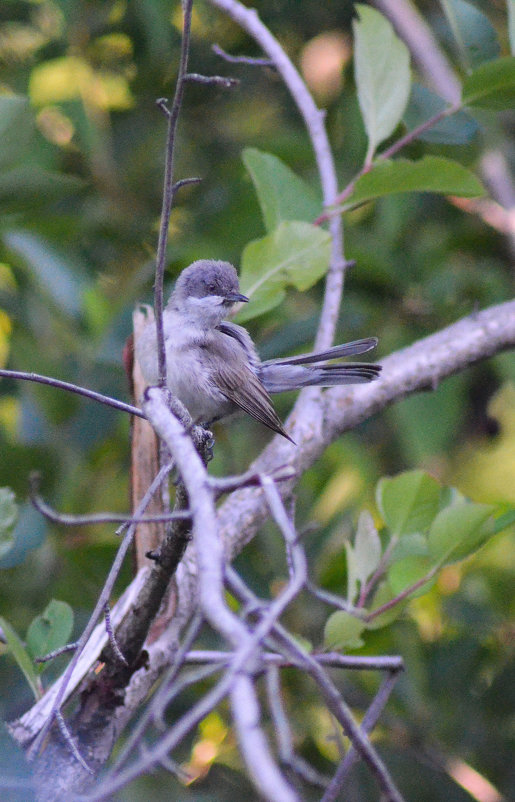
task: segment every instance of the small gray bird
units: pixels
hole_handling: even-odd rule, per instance
[[[378,377],[382,366],[365,363],[342,363],[326,362],[345,356],[365,353],[377,345],[377,338],[368,338],[330,348],[323,352],[261,362],[247,329],[225,320],[235,303],[248,302],[248,298],[240,293],[237,271],[229,262],[200,260],[193,263],[180,274],[163,314],[167,375],[167,384],[171,392],[186,406],[194,422],[208,426],[221,418],[238,410],[243,410],[274,431],[293,441],[284,428],[274,408],[269,394],[299,389],[310,385],[327,386],[368,382]],[[158,383],[157,339],[155,323],[151,321],[144,329],[136,345],[136,355],[145,381],[152,385]]]

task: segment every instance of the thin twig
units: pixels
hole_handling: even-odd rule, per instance
[[[409,144],[415,141],[421,134],[430,129],[443,119],[457,112],[462,107],[458,104],[443,109],[401,137],[388,148],[384,151],[378,154],[373,162],[365,164],[348,184],[337,196],[335,201],[334,208],[327,210],[314,221],[314,225],[320,225],[330,219],[335,215],[339,215],[348,210],[352,206],[341,208],[342,204],[351,196],[355,188],[356,182],[363,176],[373,170],[374,166],[381,162],[389,159],[400,151]]]
[[[106,632],[114,654],[123,665],[128,666],[128,662],[122,652],[116,638],[112,625],[111,620],[110,607],[107,601],[104,606],[104,612]]]
[[[172,663],[162,680],[160,685],[147,707],[137,725],[127,740],[122,749],[117,756],[115,765],[111,774],[115,775],[130,756],[135,748],[141,741],[145,731],[150,723],[164,718],[164,711],[170,702],[181,690],[177,681],[177,677],[186,659],[187,654],[200,632],[203,621],[201,614],[197,611],[189,625],[182,643],[177,650]],[[171,686],[174,694],[170,693]]]
[[[206,76],[195,73],[188,73],[183,77],[186,82],[203,84],[208,85],[217,85],[226,88],[231,88],[240,84],[240,80],[235,78],[223,76]]]
[[[43,384],[68,391],[96,401],[100,403],[145,419],[143,412],[138,408],[91,390],[79,386],[74,384],[34,373],[3,369],[0,369],[0,377],[10,378]]]
[[[306,653],[280,623],[276,617],[273,631],[275,636],[285,650],[285,654],[312,677],[318,686],[327,705],[375,776],[387,800],[391,802],[402,802],[402,798],[394,784],[385,765],[357,724],[335,685],[319,663],[312,655]],[[257,610],[263,609],[256,596],[239,580],[236,584],[237,591],[245,593],[243,597],[247,602],[254,602]],[[231,578],[234,572],[228,569],[226,576],[230,587],[235,590]],[[269,611],[265,608],[264,612],[259,614],[269,619]]]
[[[260,58],[244,56],[235,56],[228,53],[217,44],[212,44],[212,51],[229,63],[236,64],[244,64],[250,66],[269,67],[275,69],[275,66],[273,60],[268,58]]]
[[[55,718],[62,736],[76,760],[90,775],[94,775],[94,772],[81,755],[73,738],[59,709],[55,713]]]
[[[289,719],[283,705],[280,682],[280,673],[277,666],[267,666],[266,673],[266,684],[268,704],[272,716],[281,762],[287,765],[302,779],[311,785],[323,788],[327,787],[329,780],[318,772],[306,761],[295,754]]]
[[[187,509],[159,515],[139,516],[133,516],[129,513],[102,513],[79,515],[75,515],[57,512],[47,504],[38,493],[40,473],[32,472],[29,478],[29,491],[31,503],[44,517],[53,522],[67,526],[79,526],[122,522],[126,525],[148,522],[166,522],[181,519],[187,519],[192,515]]]
[[[42,656],[39,656],[34,659],[34,663],[40,663],[42,664],[50,661],[63,654],[74,651],[78,648],[79,643],[80,642],[76,641],[72,643],[69,643],[54,650]]]
[[[173,101],[171,109],[167,108],[166,101],[162,98],[157,101],[158,105],[166,115],[168,120],[167,138],[166,143],[162,209],[156,260],[154,304],[154,308],[157,338],[159,386],[166,386],[167,371],[163,324],[163,288],[170,217],[175,193],[173,176],[174,172],[175,144],[178,119],[183,98],[190,46],[191,21],[193,0],[183,0],[183,29],[178,73]]]

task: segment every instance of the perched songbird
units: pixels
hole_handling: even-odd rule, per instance
[[[291,440],[274,408],[269,394],[299,389],[310,385],[327,386],[368,382],[379,377],[380,365],[357,362],[339,363],[327,361],[346,356],[365,353],[376,346],[377,338],[368,338],[330,348],[320,353],[261,361],[250,335],[243,327],[225,320],[234,304],[249,301],[247,297],[241,294],[236,270],[229,262],[200,260],[193,263],[180,274],[163,314],[168,389],[186,406],[194,422],[208,426],[221,418],[238,410],[243,410],[274,431]],[[152,385],[158,383],[157,335],[154,321],[146,325],[136,345],[136,355],[145,381]]]

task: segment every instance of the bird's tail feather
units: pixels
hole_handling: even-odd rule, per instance
[[[377,346],[378,340],[374,337],[370,337],[339,345],[330,348],[322,352],[300,355],[284,358],[269,360],[263,364],[270,365],[293,365],[312,364],[368,352]]]

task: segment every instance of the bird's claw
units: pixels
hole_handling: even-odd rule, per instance
[[[201,425],[196,425],[194,428],[194,439],[197,449],[202,457],[209,463],[214,457],[214,450],[215,440],[211,431],[207,428]]]

